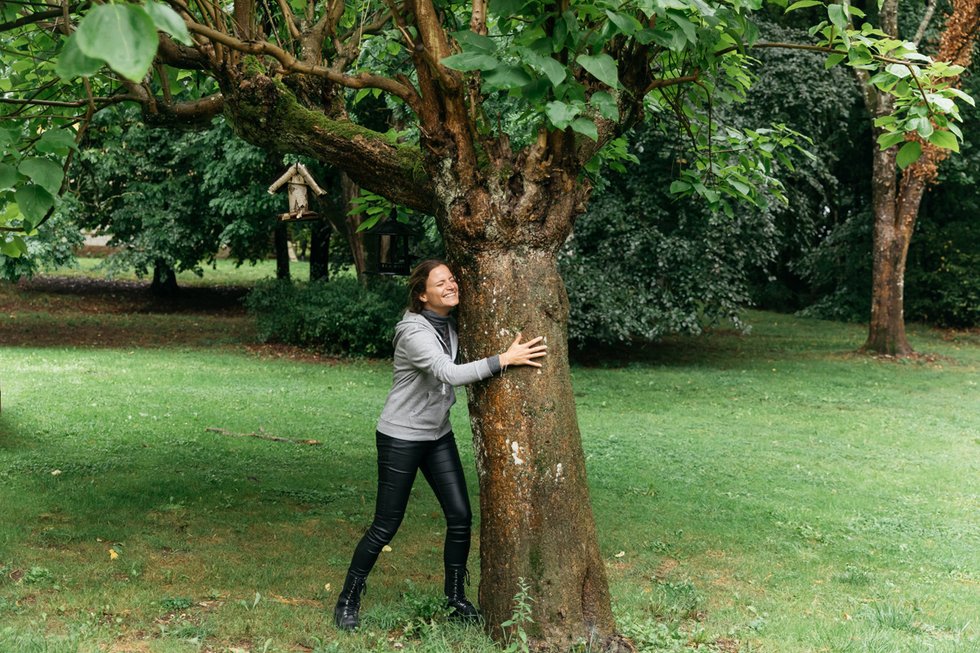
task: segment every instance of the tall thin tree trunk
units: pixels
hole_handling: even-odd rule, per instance
[[[329,276],[329,246],[332,230],[330,222],[325,220],[318,220],[311,223],[311,231],[309,265],[309,281],[327,281]]]
[[[523,367],[469,388],[469,405],[480,484],[481,525],[480,548],[481,578],[479,600],[488,626],[498,638],[501,624],[511,616],[521,578],[530,585],[534,623],[523,626],[535,642],[550,649],[568,650],[577,642],[590,642],[590,650],[633,650],[616,634],[604,564],[599,551],[570,376],[567,347],[568,301],[553,252],[522,248],[517,250],[462,251],[450,247],[450,256],[461,282],[461,340],[467,360],[501,352],[521,332],[525,338],[544,336],[549,349],[542,368]]]
[[[279,223],[274,230],[274,248],[276,256],[276,278],[282,280],[286,280],[290,279],[290,264],[288,242],[288,226],[283,223]]]

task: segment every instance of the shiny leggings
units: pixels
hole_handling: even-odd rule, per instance
[[[378,453],[378,490],[374,520],[356,547],[350,567],[351,573],[366,577],[374,565],[383,547],[391,541],[402,521],[416,474],[420,469],[435,493],[447,520],[447,528],[444,551],[444,563],[447,570],[454,568],[464,569],[469,552],[472,515],[462,466],[452,431],[435,441],[410,441],[393,438],[378,432],[376,436]]]

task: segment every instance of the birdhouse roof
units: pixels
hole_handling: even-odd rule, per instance
[[[318,195],[322,195],[326,193],[316,182],[305,166],[300,163],[295,163],[288,168],[284,174],[269,187],[268,192],[273,194],[280,188],[296,175],[301,176],[311,190]]]

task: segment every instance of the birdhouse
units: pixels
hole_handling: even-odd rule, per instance
[[[380,221],[372,227],[364,232],[365,260],[365,273],[381,275],[398,275],[407,276],[411,273],[412,260],[409,253],[409,247],[411,239],[415,234],[411,228],[396,219],[397,212],[393,209],[388,218]]]
[[[288,198],[289,212],[279,215],[280,221],[289,222],[319,219],[320,216],[309,208],[309,192],[311,191],[319,197],[327,192],[320,188],[305,166],[300,163],[294,163],[280,178],[269,187],[268,192],[273,195],[286,184]]]

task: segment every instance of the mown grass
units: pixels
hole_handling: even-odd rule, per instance
[[[276,261],[269,259],[262,260],[252,263],[237,264],[231,259],[218,258],[211,264],[202,266],[203,275],[199,276],[192,271],[181,272],[177,275],[178,285],[250,285],[265,278],[276,278]],[[63,276],[73,276],[98,279],[106,278],[107,274],[104,257],[78,257],[74,266],[46,270],[47,274]],[[309,263],[294,261],[291,265],[291,272],[298,278],[305,278]],[[111,278],[129,281],[138,280],[135,271],[117,271]]]
[[[0,653],[86,651],[181,653],[196,651],[494,651],[479,629],[449,625],[440,612],[442,518],[430,491],[420,483],[401,531],[370,580],[361,632],[338,635],[329,616],[354,543],[371,517],[374,491],[373,427],[391,379],[388,362],[308,363],[249,354],[230,335],[219,350],[205,342],[157,347],[0,346]],[[863,335],[861,328],[755,312],[753,334],[678,338],[634,353],[632,361],[575,367],[573,375],[600,539],[620,624],[643,651],[727,651],[916,653],[980,651],[980,472],[980,344],[975,335],[914,331],[912,344],[936,357],[905,364],[851,355]],[[453,421],[468,469],[474,468],[462,401]],[[233,435],[250,433],[321,442],[316,446]],[[133,320],[132,315],[106,315],[103,328]]]

